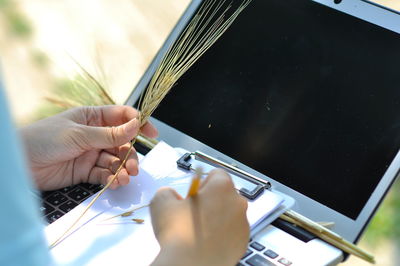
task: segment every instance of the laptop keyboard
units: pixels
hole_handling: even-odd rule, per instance
[[[292,262],[281,256],[277,253],[271,249],[255,241],[251,241],[248,246],[248,248],[243,256],[241,260],[236,266],[249,266],[247,265],[254,266],[288,266],[292,265]]]
[[[41,196],[42,198],[42,204],[40,208],[41,213],[49,224],[55,221],[71,210],[83,201],[100,190],[102,189],[103,185],[85,184],[87,183],[71,186],[53,191],[42,192]]]

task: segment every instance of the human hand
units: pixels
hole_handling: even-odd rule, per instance
[[[246,215],[247,201],[235,191],[232,181],[228,174],[221,170],[213,170],[203,183],[196,196],[184,199],[174,190],[170,188],[161,188],[151,202],[150,208],[154,233],[160,244],[161,249],[159,254],[152,265],[220,265],[235,265],[245,252],[249,238],[249,226]]]
[[[104,106],[100,107],[79,107],[39,121],[19,129],[26,148],[28,161],[35,181],[40,190],[52,190],[80,183],[106,184],[111,179],[127,153],[130,146],[129,141],[133,139],[138,133],[140,125],[138,119],[139,113],[134,108],[127,106]],[[138,157],[134,149],[118,177],[109,188],[114,189],[129,182],[129,175],[138,175]],[[146,123],[140,130],[149,137],[157,137],[157,131],[150,123]]]

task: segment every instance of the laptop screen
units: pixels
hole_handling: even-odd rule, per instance
[[[158,119],[217,150],[325,205],[355,220],[398,151],[400,146],[400,35],[308,0],[254,0],[222,38],[186,73],[161,104],[154,116]]]

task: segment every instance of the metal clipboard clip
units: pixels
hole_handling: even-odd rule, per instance
[[[190,162],[193,158],[194,155],[194,159],[208,164],[217,167],[222,168],[241,179],[240,182],[234,182],[236,188],[242,195],[251,200],[255,199],[262,194],[265,189],[271,189],[271,183],[265,180],[246,172],[232,165],[226,163],[213,157],[203,153],[199,151],[184,154],[177,162],[178,167],[189,171],[193,171],[192,164]]]

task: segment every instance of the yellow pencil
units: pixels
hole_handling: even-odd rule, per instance
[[[202,169],[200,168],[196,168],[196,172],[192,179],[192,181],[188,192],[187,197],[192,197],[196,196],[200,187],[201,180],[202,174]]]

